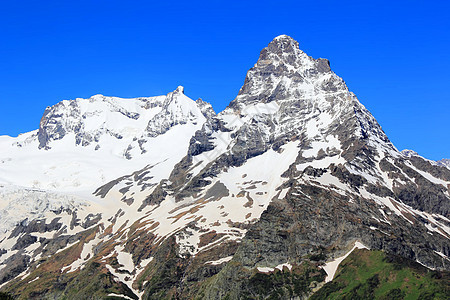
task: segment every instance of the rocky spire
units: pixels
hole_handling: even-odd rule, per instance
[[[263,140],[269,141],[278,140],[287,135],[303,136],[305,146],[310,142],[321,140],[327,144],[331,137],[338,136],[344,150],[362,139],[370,142],[371,147],[385,151],[396,151],[376,120],[349,90],[344,81],[331,70],[327,59],[314,59],[299,49],[299,43],[287,35],[281,35],[271,41],[268,46],[263,49],[257,62],[248,72],[244,84],[235,100],[230,103],[229,108],[222,113],[231,114],[254,119],[253,124],[258,124],[259,128],[267,127],[271,129],[262,130],[264,136]],[[348,151],[343,151],[350,161],[355,160],[355,155],[350,156]],[[365,142],[357,145],[362,148]],[[350,153],[360,153],[355,150]]]
[[[178,86],[176,90],[173,92],[176,94],[184,94],[184,87],[182,86]]]
[[[261,54],[272,53],[279,55],[283,55],[285,53],[294,53],[298,52],[299,48],[299,43],[289,36],[285,35],[281,35],[276,37],[269,43],[269,44],[261,53]]]
[[[248,104],[256,102],[262,102],[266,103],[275,100],[289,99],[293,97],[301,98],[306,90],[314,89],[316,85],[322,83],[318,81],[326,79],[334,82],[325,84],[335,91],[340,90],[348,92],[343,80],[331,72],[328,60],[319,58],[315,59],[309,56],[299,48],[299,43],[287,35],[280,35],[271,41],[268,46],[263,49],[257,62],[248,72],[244,84],[240,90],[238,96],[229,106],[236,106],[237,103]]]

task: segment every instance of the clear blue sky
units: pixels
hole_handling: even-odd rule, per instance
[[[236,95],[245,78],[246,71],[256,62],[260,52],[276,35],[287,34],[299,41],[301,49],[313,57],[324,57],[330,59],[332,69],[345,80],[350,88],[378,120],[394,144],[400,149],[409,148],[430,159],[450,158],[450,1],[214,1],[78,1],[1,1],[0,10],[0,134],[15,135],[38,128],[40,118],[45,108],[64,99],[85,98],[97,94],[123,97],[150,96],[169,93],[179,85],[185,86],[185,94],[194,99],[200,97],[212,103],[216,111],[221,111]]]

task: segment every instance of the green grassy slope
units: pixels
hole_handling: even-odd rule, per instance
[[[417,263],[399,257],[388,255],[381,251],[355,250],[352,254],[347,257],[340,265],[334,280],[326,284],[317,292],[310,299],[424,299],[450,299],[450,274],[446,272],[431,271]]]

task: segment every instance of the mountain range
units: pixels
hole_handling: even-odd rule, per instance
[[[0,136],[0,289],[2,293],[22,299],[256,299],[394,298],[409,295],[442,299],[449,297],[450,241],[450,165],[448,160],[431,161],[410,150],[398,151],[371,114],[333,71],[328,60],[309,57],[291,37],[283,35],[275,38],[260,54],[258,61],[249,71],[237,96],[223,112],[216,113],[208,102],[187,98],[181,86],[164,96],[126,99],[96,95],[88,99],[65,100],[46,109],[37,130],[16,137]]]

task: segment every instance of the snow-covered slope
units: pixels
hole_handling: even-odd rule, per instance
[[[149,165],[165,164],[166,174],[185,154],[190,138],[206,121],[210,107],[201,107],[182,93],[184,88],[180,87],[166,96],[146,98],[126,99],[97,95],[87,99],[66,100],[46,109],[38,130],[12,138],[4,136],[0,138],[0,183],[36,188],[61,191],[86,191],[91,192],[101,185],[120,176],[125,175]]]

